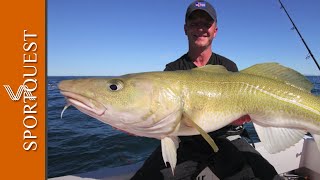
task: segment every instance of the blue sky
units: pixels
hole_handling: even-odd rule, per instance
[[[48,76],[76,75],[92,76],[90,75],[115,76],[130,73],[153,71],[162,71],[167,63],[177,59],[188,51],[187,39],[183,30],[185,11],[191,0],[130,0],[116,1],[106,0],[47,0],[48,52]],[[239,1],[231,0],[208,0],[216,8],[218,19],[218,33],[213,42],[213,51],[236,62],[240,70],[255,64],[265,62],[276,62],[292,68],[306,75],[320,75],[319,71],[311,58],[306,59],[308,53],[296,32],[291,30],[292,26],[284,11],[280,7],[278,0],[243,0]],[[316,58],[320,62],[320,0],[303,1],[299,0],[281,0]]]

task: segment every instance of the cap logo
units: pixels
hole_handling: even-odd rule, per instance
[[[197,2],[196,1],[195,6],[200,8],[201,7],[205,7],[206,6],[205,2]]]

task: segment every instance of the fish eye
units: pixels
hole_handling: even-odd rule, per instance
[[[108,83],[107,88],[108,86],[108,90],[113,91],[118,91],[122,89],[123,87],[123,82],[120,80],[112,80],[112,81]]]
[[[112,84],[109,86],[111,90],[116,91],[118,88],[118,86],[114,84]]]

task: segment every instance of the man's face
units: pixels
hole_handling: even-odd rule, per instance
[[[195,10],[189,17],[184,27],[185,33],[187,35],[189,43],[192,47],[199,48],[205,48],[211,45],[213,39],[216,35],[217,31],[216,21],[214,21],[205,11],[199,10]]]

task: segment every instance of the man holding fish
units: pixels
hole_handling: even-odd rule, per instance
[[[67,105],[64,110],[71,105],[83,112],[122,131],[139,136],[154,138],[161,140],[161,146],[145,162],[132,179],[205,179],[198,176],[203,169],[209,169],[213,178],[218,179],[275,179],[279,178],[274,168],[256,151],[247,142],[240,138],[230,140],[226,137],[230,134],[230,124],[240,124],[251,120],[264,147],[269,153],[276,153],[284,150],[297,143],[308,131],[312,136],[320,150],[320,98],[310,93],[312,85],[303,75],[291,69],[275,63],[266,63],[254,65],[238,72],[235,63],[228,59],[212,52],[212,42],[217,32],[217,17],[214,8],[208,3],[204,1],[195,1],[187,8],[186,21],[184,29],[189,41],[189,51],[176,61],[168,64],[164,72],[150,72],[130,74],[114,78],[92,78],[60,81],[59,88],[67,100]]]
[[[220,151],[215,153],[204,139],[199,135],[194,136],[180,137],[180,149],[177,154],[178,162],[175,172],[177,180],[182,177],[196,177],[204,168],[209,167],[220,178],[233,177],[236,179],[258,177],[262,179],[271,179],[277,174],[273,167],[250,145],[244,139],[240,138],[230,141],[226,138],[230,135],[240,134],[242,131],[242,124],[250,120],[250,116],[243,116],[232,124],[209,134],[213,139],[218,138],[221,144],[218,144]],[[216,12],[213,6],[209,3],[205,1],[195,1],[190,4],[186,12],[184,30],[188,39],[189,51],[178,59],[166,65],[165,71],[186,70],[207,65],[207,64],[218,65],[223,65],[228,71],[237,72],[238,70],[237,65],[232,61],[216,53],[212,52],[212,40],[216,37],[218,29]],[[166,167],[161,156],[161,147],[159,146],[135,175],[133,179],[154,178],[160,176],[172,177],[170,167]],[[227,156],[224,158],[215,158],[220,156]],[[179,168],[179,162],[180,160],[181,168]],[[233,132],[237,129],[237,133]]]

